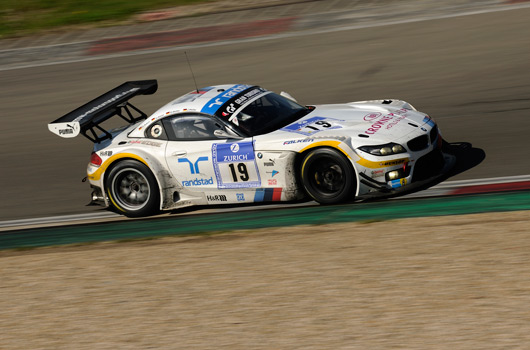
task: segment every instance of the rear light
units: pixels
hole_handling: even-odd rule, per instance
[[[100,166],[102,163],[102,159],[96,154],[98,153],[92,152],[91,155],[90,160],[90,164],[94,165],[95,166]]]

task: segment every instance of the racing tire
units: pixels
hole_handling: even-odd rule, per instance
[[[105,186],[108,197],[112,208],[116,211],[129,217],[141,217],[155,214],[159,210],[160,196],[156,179],[148,167],[142,163],[131,160],[126,160],[118,163],[111,169],[106,179]]]
[[[312,151],[307,154],[302,161],[301,166],[301,179],[306,193],[316,201],[322,204],[332,204],[344,202],[353,198],[355,194],[355,177],[353,168],[348,159],[339,152],[333,149],[327,148],[320,148]]]

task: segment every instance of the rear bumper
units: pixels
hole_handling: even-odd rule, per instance
[[[87,205],[92,206],[99,206],[108,207],[108,203],[107,198],[106,198],[104,193],[101,188],[93,185],[91,185],[92,192],[91,195],[91,202]]]

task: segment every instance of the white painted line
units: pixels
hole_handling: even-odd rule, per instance
[[[31,68],[63,64],[75,63],[132,56],[145,55],[149,54],[192,49],[197,48],[211,47],[253,42],[306,36],[352,30],[387,26],[451,18],[514,10],[530,8],[530,2],[525,4],[501,5],[497,7],[487,9],[470,11],[460,13],[428,16],[422,16],[415,18],[377,23],[354,25],[323,29],[309,30],[258,37],[221,41],[180,46],[136,51],[129,51],[124,53],[105,55],[60,61],[31,64],[13,67],[0,67],[0,71],[6,71],[20,69]],[[48,47],[63,46],[68,44],[56,44]],[[41,46],[38,48],[45,48],[48,46]],[[29,50],[34,48],[25,48]]]
[[[5,231],[18,229],[35,228],[50,226],[57,226],[57,224],[71,224],[83,222],[97,223],[102,220],[126,220],[126,217],[110,212],[101,212],[97,213],[93,213],[69,215],[27,219],[4,221],[0,221],[0,232]],[[422,191],[417,192],[402,196],[392,198],[391,200],[407,199],[433,197],[446,195],[458,188],[471,186],[530,181],[530,175],[515,176],[455,181],[447,181]],[[212,213],[241,212],[283,208],[287,206],[292,207],[314,206],[319,204],[313,201],[291,204],[271,204],[248,206],[205,209],[198,209],[194,211],[174,214],[165,213],[160,215],[196,215]]]
[[[444,182],[432,187],[427,190],[436,189],[455,188],[471,186],[488,185],[492,184],[507,183],[530,181],[530,175],[521,175],[519,176],[499,177],[495,178],[475,179],[471,180],[449,181]]]
[[[12,227],[34,225],[38,224],[39,225],[51,223],[58,223],[76,221],[98,219],[117,217],[120,217],[120,215],[110,212],[102,212],[100,213],[94,213],[78,214],[58,216],[39,218],[35,218],[14,220],[4,221],[0,221],[0,228],[8,227]]]

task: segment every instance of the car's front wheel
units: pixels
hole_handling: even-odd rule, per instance
[[[344,156],[334,149],[328,148],[320,148],[312,151],[307,154],[302,161],[301,166],[301,180],[307,194],[319,203],[326,204],[340,203],[353,198],[355,194],[355,180],[354,171],[349,161]]]
[[[129,217],[138,217],[151,215],[157,212],[160,200],[158,188],[156,180],[154,176],[147,166],[142,163],[131,160],[126,160],[118,163],[110,170],[106,180],[106,191],[112,206],[115,210]]]

